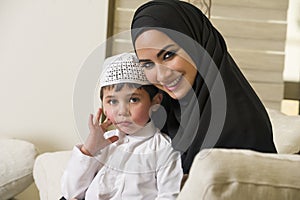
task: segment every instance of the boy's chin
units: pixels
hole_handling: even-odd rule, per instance
[[[118,129],[123,133],[127,135],[133,135],[141,129],[142,128],[133,128],[127,127],[123,127]]]

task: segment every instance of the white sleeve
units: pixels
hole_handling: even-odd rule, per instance
[[[82,145],[78,145],[73,148],[72,154],[70,159],[61,179],[61,183],[62,195],[67,199],[73,198],[82,199],[85,197],[85,193],[90,184],[98,171],[102,166],[101,165],[94,157],[92,157],[85,155],[80,151],[80,146]]]
[[[165,164],[167,165],[161,167],[157,172],[157,180],[158,194],[156,200],[169,200],[176,199],[180,191],[180,187],[182,178],[183,177],[183,173],[180,156],[180,153],[174,151],[174,155],[170,156],[174,158],[172,160],[168,160],[168,164]]]

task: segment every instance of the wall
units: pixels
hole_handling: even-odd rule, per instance
[[[287,81],[296,82],[300,82],[300,56],[299,58],[300,52],[300,1],[298,0],[289,0],[288,22],[287,31],[286,53],[285,65],[284,74],[284,80]]]
[[[13,138],[24,139],[35,144],[40,152],[71,149],[74,144],[80,141],[76,131],[72,107],[72,100],[74,85],[82,63],[94,48],[103,42],[106,36],[108,0],[103,1],[91,0],[66,0],[62,1],[50,0],[39,1],[35,0],[18,1],[14,0],[1,0],[0,5],[0,138]],[[37,199],[36,190],[32,189],[36,194],[23,194],[17,199]]]
[[[286,81],[285,86],[285,98],[288,98],[282,102],[282,112],[289,115],[300,115],[300,101],[295,99],[300,99],[300,56],[299,58],[300,52],[300,0],[289,0],[288,20],[287,31],[287,39],[285,48],[286,54],[285,60],[284,79]]]

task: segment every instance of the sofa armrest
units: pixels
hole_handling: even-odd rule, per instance
[[[267,109],[272,125],[274,142],[278,153],[282,153],[285,154],[287,153],[291,154],[300,152],[300,116],[289,116],[279,111],[271,109]]]
[[[0,150],[1,154],[0,161],[0,199],[10,199],[24,190],[33,182],[32,172],[35,159],[38,154],[38,152],[34,145],[30,142],[18,139],[0,139]]]
[[[39,191],[40,200],[49,200],[60,199],[61,195],[61,187],[60,180],[61,182],[61,177],[68,162],[71,155],[71,151],[57,151],[59,152],[46,153],[39,155],[36,159],[33,170],[33,177],[36,185]]]
[[[206,149],[197,154],[192,165],[189,177],[178,197],[178,200],[194,199],[225,200],[256,199],[270,199],[274,200],[291,199],[298,199],[300,195],[300,173],[299,169],[300,163],[300,156],[287,154],[272,154],[260,153],[248,150],[220,149]]]

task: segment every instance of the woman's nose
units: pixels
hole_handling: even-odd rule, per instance
[[[157,67],[157,81],[160,82],[164,82],[171,74],[171,69],[168,68],[168,67],[161,64],[158,64]]]

